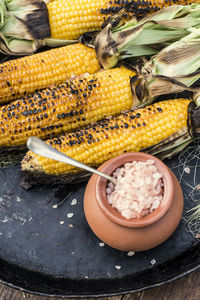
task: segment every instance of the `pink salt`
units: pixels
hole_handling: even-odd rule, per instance
[[[108,202],[116,209],[127,219],[136,218],[140,218],[150,213],[157,208],[158,208],[163,198],[163,183],[162,174],[159,173],[154,160],[148,160],[143,162],[141,161],[134,161],[130,163],[126,163],[123,167],[116,169],[112,176],[117,180],[115,186],[111,183],[109,183],[106,190],[107,194]]]

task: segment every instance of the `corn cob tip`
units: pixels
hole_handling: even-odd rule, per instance
[[[47,8],[45,1],[41,0],[34,0],[36,1],[28,0],[1,0],[0,7],[0,33],[1,37],[0,46],[0,52],[5,54],[18,55],[33,54],[42,44],[43,46],[42,40],[51,36],[51,32],[49,20],[49,16]]]

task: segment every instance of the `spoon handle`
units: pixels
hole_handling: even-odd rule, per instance
[[[80,168],[85,170],[96,174],[103,177],[112,182],[115,183],[115,179],[110,176],[99,171],[80,162],[66,155],[54,148],[44,142],[40,139],[36,137],[30,137],[27,141],[27,145],[28,149],[35,153],[35,154],[58,161],[65,163],[66,163],[75,167]]]

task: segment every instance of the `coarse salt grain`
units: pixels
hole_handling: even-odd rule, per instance
[[[135,254],[135,252],[133,251],[129,251],[127,254],[127,256],[134,256]]]
[[[74,214],[72,213],[68,213],[67,216],[68,218],[72,218]]]
[[[151,263],[153,266],[156,262],[156,260],[154,259],[153,260],[152,258]]]
[[[71,204],[72,206],[77,204],[77,199],[73,199],[71,202]]]
[[[64,221],[60,221],[60,223],[62,226],[65,222]]]
[[[116,180],[115,186],[111,183],[109,183],[106,190],[107,194],[108,202],[115,208],[125,217],[128,219],[133,218],[140,218],[158,208],[163,198],[163,184],[162,175],[158,171],[154,160],[149,160],[145,161],[134,161],[130,163],[126,163],[123,167],[119,168],[114,171],[113,176]]]
[[[59,206],[57,205],[56,205],[51,206],[55,209]]]
[[[189,167],[185,167],[184,170],[185,173],[189,174],[190,172],[190,168]]]
[[[105,245],[105,243],[101,242],[99,244],[100,247],[104,247]]]
[[[121,267],[120,265],[116,265],[115,267],[118,271],[119,269],[120,271]]]

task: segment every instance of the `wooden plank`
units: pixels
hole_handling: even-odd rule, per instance
[[[104,298],[97,298],[100,300],[160,300],[200,300],[200,270],[198,270],[182,278],[161,286],[143,291],[142,292],[123,295]],[[31,294],[26,293],[13,289],[2,284],[0,284],[0,300],[21,300],[25,299],[32,300],[60,300],[64,298],[58,298],[42,297]],[[70,298],[70,300],[74,300],[76,299]]]

